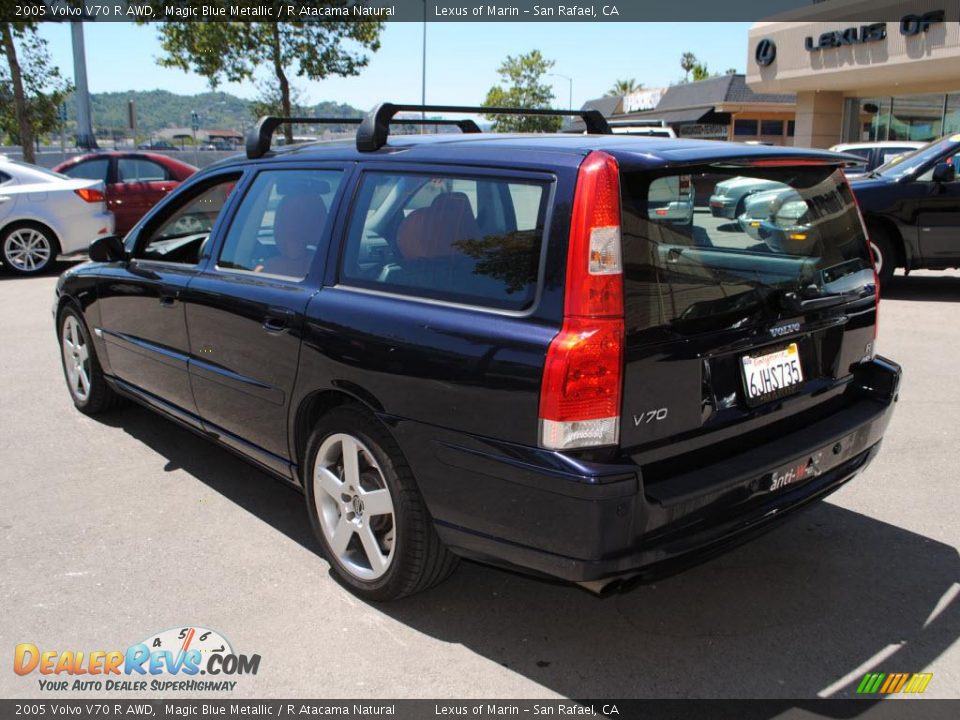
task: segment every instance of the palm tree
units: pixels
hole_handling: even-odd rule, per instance
[[[606,94],[607,97],[620,96],[626,95],[637,91],[643,89],[643,83],[638,83],[632,78],[628,79],[618,79]]]
[[[689,75],[697,63],[697,60],[695,56],[692,52],[684,52],[681,57],[680,64],[686,75],[685,81],[689,81]]]

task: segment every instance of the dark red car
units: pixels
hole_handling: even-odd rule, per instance
[[[158,153],[144,152],[107,151],[82,155],[71,159],[53,168],[57,172],[76,178],[86,178],[102,180],[105,184],[107,209],[114,213],[116,233],[122,235],[129,231],[143,215],[172,190],[196,171],[196,167]]]

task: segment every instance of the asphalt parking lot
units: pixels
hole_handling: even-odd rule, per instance
[[[38,675],[16,676],[9,665],[14,644],[30,642],[44,649],[118,650],[162,630],[198,624],[227,636],[236,651],[262,656],[258,674],[241,678],[230,697],[396,698],[839,697],[851,696],[865,671],[933,672],[926,696],[960,698],[960,463],[960,391],[956,369],[960,338],[960,273],[918,273],[897,280],[881,307],[879,351],[905,366],[901,399],[879,458],[864,474],[823,503],[760,539],[686,573],[609,598],[465,562],[442,587],[384,607],[364,604],[333,582],[313,540],[301,496],[199,437],[134,405],[95,420],[74,411],[64,385],[50,311],[56,276],[23,279],[0,273],[0,369],[6,379],[0,388],[0,647],[6,656],[0,676],[0,698],[39,696]]]

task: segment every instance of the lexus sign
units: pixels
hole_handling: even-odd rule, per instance
[[[755,51],[755,60],[759,66],[764,67],[771,65],[776,58],[777,49],[774,41],[770,39],[766,38],[759,41]]]

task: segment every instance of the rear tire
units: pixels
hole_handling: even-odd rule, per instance
[[[882,289],[888,287],[893,276],[897,263],[897,255],[892,241],[888,232],[881,227],[871,226],[869,230],[869,240],[879,281]]]
[[[81,313],[68,304],[61,311],[58,318],[58,336],[61,348],[61,358],[67,387],[76,408],[87,415],[95,415],[110,409],[119,404],[120,398],[106,382],[87,328]]]
[[[4,265],[12,272],[19,275],[36,275],[44,272],[54,264],[60,251],[59,243],[51,230],[40,224],[21,222],[5,229],[0,237],[0,251]]]
[[[307,510],[316,536],[333,571],[340,581],[361,598],[371,601],[393,600],[425,590],[447,578],[458,565],[458,558],[448,551],[438,536],[410,468],[395,441],[383,425],[361,407],[349,405],[337,407],[319,421],[307,444],[304,481]]]

